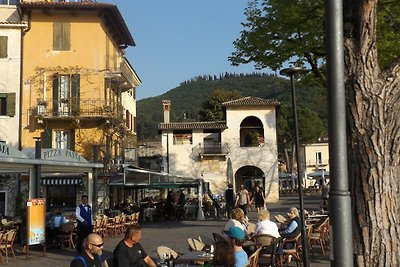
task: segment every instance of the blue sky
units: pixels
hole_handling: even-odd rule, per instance
[[[198,75],[218,74],[226,72],[239,73],[251,73],[256,71],[252,63],[237,67],[231,66],[227,59],[234,50],[233,43],[240,35],[240,31],[244,29],[240,23],[245,21],[244,10],[249,2],[245,0],[105,0],[104,2],[111,2],[117,5],[136,43],[136,47],[128,47],[127,52],[128,59],[135,69],[142,81],[142,85],[137,88],[137,98],[140,99],[160,95],[177,86],[182,82]]]

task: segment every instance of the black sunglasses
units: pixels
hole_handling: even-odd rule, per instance
[[[103,246],[103,243],[99,244],[94,244],[92,243],[93,246],[99,247],[99,248]]]

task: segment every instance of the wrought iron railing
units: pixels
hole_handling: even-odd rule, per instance
[[[103,99],[97,99],[93,98],[89,99],[79,99],[72,97],[73,98],[49,99],[38,99],[36,107],[36,115],[43,118],[56,117],[69,116],[92,117],[117,117],[122,116],[123,112],[122,104],[116,103],[106,104],[106,101]]]

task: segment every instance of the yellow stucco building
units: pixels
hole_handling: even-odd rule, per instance
[[[36,137],[41,137],[42,147],[63,148],[73,150],[89,159],[92,157],[93,145],[101,145],[100,159],[106,164],[123,155],[124,147],[133,147],[136,141],[136,111],[135,87],[142,83],[132,67],[124,56],[124,48],[136,45],[116,5],[87,1],[67,2],[61,1],[22,1],[18,6],[24,19],[28,24],[28,28],[23,32],[21,127],[21,148],[34,147]],[[122,100],[124,94],[126,100]]]

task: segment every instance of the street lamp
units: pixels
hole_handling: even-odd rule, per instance
[[[281,69],[280,73],[281,75],[290,77],[291,82],[292,102],[292,108],[294,123],[296,156],[298,173],[298,190],[300,206],[301,214],[300,212],[301,226],[302,246],[303,254],[302,252],[303,258],[303,266],[308,267],[309,265],[308,254],[307,241],[307,237],[305,227],[304,209],[303,192],[303,181],[304,173],[302,165],[301,157],[299,149],[300,149],[299,140],[297,110],[296,102],[295,85],[294,76],[299,73],[306,71],[299,67],[292,67],[290,68]]]

